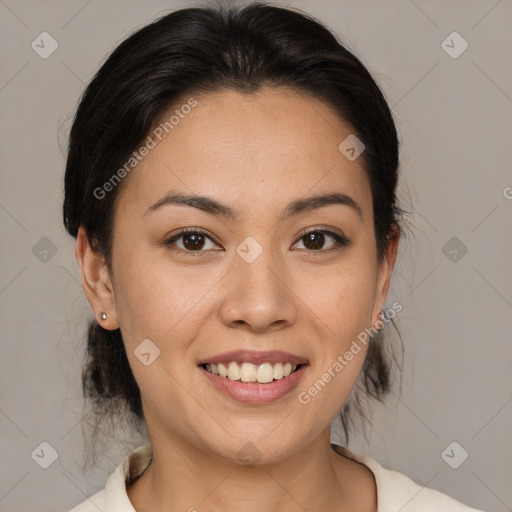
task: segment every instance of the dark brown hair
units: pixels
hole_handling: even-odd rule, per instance
[[[123,182],[100,200],[95,194],[129,158],[172,105],[185,95],[227,89],[249,95],[263,87],[287,87],[323,100],[347,122],[366,147],[361,157],[371,185],[377,253],[380,261],[390,236],[398,229],[400,216],[404,213],[397,204],[396,190],[399,159],[399,144],[392,114],[380,89],[363,64],[338,39],[330,30],[307,14],[258,2],[240,8],[218,4],[177,10],[160,18],[131,35],[112,52],[87,87],[79,103],[70,134],[65,179],[63,218],[66,229],[76,239],[79,226],[84,225],[92,247],[104,257],[110,271],[111,265],[112,230],[115,201]],[[87,339],[87,357],[82,376],[84,396],[92,401],[98,422],[105,416],[128,410],[132,419],[144,423],[139,389],[128,362],[120,330],[106,331],[94,320],[89,325]],[[392,368],[400,366],[381,333],[371,340],[359,381],[340,412],[347,443],[352,408],[365,417],[365,403],[368,396],[380,400],[390,389]]]

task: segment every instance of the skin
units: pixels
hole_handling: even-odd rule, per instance
[[[126,490],[137,511],[173,511],[195,509],[202,511],[377,511],[376,481],[368,468],[334,452],[330,447],[330,425],[352,389],[363,365],[366,346],[307,406],[298,402],[297,393],[308,389],[348,349],[357,335],[374,324],[386,300],[400,233],[390,238],[383,260],[377,260],[370,184],[360,157],[351,163],[337,147],[353,130],[324,102],[281,87],[246,96],[230,90],[193,96],[199,104],[144,159],[123,182],[116,205],[111,274],[80,228],[76,249],[84,290],[97,318],[103,310],[109,317],[100,324],[108,330],[120,327],[132,370],[141,391],[144,412],[154,459],[147,471]],[[235,401],[214,388],[196,366],[200,359],[234,349],[289,351],[309,359],[309,366],[298,388],[274,403],[256,406]],[[231,220],[184,205],[167,205],[145,215],[146,210],[170,190],[208,196],[241,212],[238,220]],[[361,207],[361,217],[349,206],[337,204],[321,207],[278,222],[278,216],[292,200],[325,192],[342,192],[353,198]],[[209,233],[197,257],[188,238],[176,240],[173,250],[164,243],[181,228],[201,228]],[[350,245],[334,248],[335,240],[327,235],[317,248],[300,233],[305,229],[317,232],[324,229],[347,236]],[[253,263],[247,263],[235,250],[248,235],[254,238],[264,251]],[[150,339],[160,350],[160,356],[146,367],[133,353],[143,339]],[[262,456],[253,467],[242,464],[236,453],[250,441]]]

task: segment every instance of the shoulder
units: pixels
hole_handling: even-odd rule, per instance
[[[136,448],[126,456],[124,460],[117,466],[112,474],[108,477],[105,488],[98,492],[68,512],[135,512],[126,492],[126,483],[138,477],[149,465],[152,459],[152,451],[150,445],[145,445]]]
[[[411,479],[402,473],[384,468],[373,460],[373,471],[377,481],[378,495],[380,502],[387,505],[381,510],[379,506],[379,512],[387,512],[387,510],[400,510],[403,512],[437,512],[441,510],[444,512],[480,512],[472,508],[437,490],[419,485]]]
[[[338,445],[332,445],[334,450],[342,455],[357,461],[368,467],[374,475],[377,488],[378,512],[395,512],[399,510],[403,512],[445,512],[483,512],[467,506],[440,491],[419,485],[411,479],[402,473],[384,468],[372,458],[366,455],[356,455],[346,448]]]

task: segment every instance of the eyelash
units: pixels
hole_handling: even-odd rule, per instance
[[[203,250],[193,251],[174,247],[173,244],[185,234],[198,234],[206,236],[210,240],[217,245],[219,245],[209,236],[207,232],[199,228],[183,228],[163,243],[165,246],[174,251],[189,254],[195,257],[199,256],[203,253],[210,252],[207,250]],[[296,243],[297,243],[311,233],[319,233],[331,236],[335,241],[332,247],[328,249],[321,249],[317,250],[303,249],[311,253],[326,253],[335,250],[339,250],[344,247],[349,245],[351,242],[348,238],[331,231],[317,228],[308,231],[301,234]]]

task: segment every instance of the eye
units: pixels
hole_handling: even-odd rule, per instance
[[[163,243],[163,244],[173,250],[190,253],[199,253],[214,250],[219,247],[209,235],[204,231],[198,228],[184,228]],[[297,243],[293,247],[304,240],[304,249],[310,252],[325,252],[338,249],[350,244],[350,240],[344,236],[328,230],[322,230],[316,229],[308,232],[302,235]],[[333,240],[329,247],[325,250],[324,245],[329,239]],[[210,242],[210,247],[207,246]]]
[[[326,230],[320,230],[312,230],[301,236],[299,242],[304,240],[303,244],[306,250],[313,252],[325,252],[343,247],[349,244],[351,242],[345,236]],[[327,250],[323,248],[325,243],[329,238],[333,240],[333,242]]]
[[[193,229],[185,228],[164,242],[165,245],[174,250],[179,250],[189,252],[205,252],[212,247],[207,247],[203,250],[208,244],[208,240],[211,242],[214,248],[218,246],[206,232],[200,229],[194,228]],[[177,244],[176,242],[182,240],[182,245]],[[176,244],[177,249],[173,248]]]

